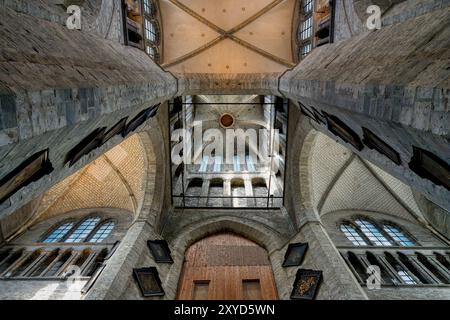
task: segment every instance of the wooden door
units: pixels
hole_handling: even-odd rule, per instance
[[[192,245],[186,252],[185,260],[178,290],[178,299],[183,300],[274,300],[278,298],[273,274],[266,250],[254,243],[246,239],[230,233],[223,233],[206,238]]]

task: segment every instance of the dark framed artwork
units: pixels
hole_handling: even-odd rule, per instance
[[[289,244],[288,248],[286,252],[283,267],[287,267],[300,266],[302,263],[308,249],[308,243],[295,243],[293,244]]]
[[[122,132],[122,136],[125,137],[138,128],[148,120],[156,115],[160,104],[153,106],[142,111],[131,120],[130,120],[126,126],[125,130]]]
[[[143,297],[150,297],[163,296],[165,295],[159,275],[157,269],[154,267],[147,268],[133,269],[133,275],[142,293]]]
[[[10,172],[0,180],[0,203],[2,203],[11,196],[22,188],[40,179],[44,176],[50,174],[54,169],[49,159],[49,149],[48,149],[35,153]]]
[[[149,248],[152,255],[157,263],[173,263],[173,260],[171,256],[171,251],[169,247],[167,242],[164,240],[150,240],[146,242]]]
[[[364,147],[357,133],[353,130],[337,117],[324,112],[324,115],[327,121],[327,125],[329,130],[334,134],[339,137],[346,142],[350,144],[358,150],[361,151]]]
[[[115,136],[123,133],[126,128],[126,124],[128,119],[128,117],[125,117],[118,122],[110,129],[104,134],[102,142],[102,145],[109,141],[111,139]]]
[[[401,165],[401,161],[400,154],[394,149],[385,142],[371,131],[369,129],[362,127],[363,133],[363,142],[368,148],[376,150],[387,157],[391,160],[397,165]]]
[[[93,150],[101,146],[106,128],[106,127],[96,129],[92,132],[73,148],[68,152],[66,156],[65,163],[70,163],[70,168],[85,155],[90,153]]]
[[[429,180],[436,184],[444,187],[450,190],[450,165],[445,161],[429,151],[413,146],[413,156],[409,165],[410,169],[414,172],[421,177]]]
[[[309,270],[305,269],[299,269],[297,273],[291,297],[292,300],[314,300],[316,296],[323,279],[323,275],[322,271]]]

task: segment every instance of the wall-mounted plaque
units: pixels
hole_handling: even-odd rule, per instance
[[[429,180],[436,184],[444,187],[450,190],[450,165],[440,158],[434,154],[426,150],[413,146],[413,156],[409,165],[410,169],[421,177]]]
[[[157,263],[173,263],[173,260],[171,256],[171,252],[167,242],[164,240],[148,240],[147,244],[154,259]]]
[[[285,259],[283,265],[283,267],[287,267],[300,266],[302,263],[306,253],[308,249],[308,243],[296,243],[294,244],[289,244],[288,248],[285,255]]]
[[[341,138],[341,139],[355,147],[357,150],[361,151],[364,147],[357,133],[355,132],[341,120],[335,116],[324,112],[324,116],[326,117],[328,128],[332,133]]]
[[[109,141],[109,140],[115,136],[123,133],[126,128],[126,124],[128,119],[128,117],[125,117],[118,122],[110,129],[105,133],[102,142],[102,144],[104,144]]]
[[[73,148],[67,153],[65,160],[65,164],[69,162],[71,167],[72,166],[85,155],[89,154],[93,150],[99,147],[102,143],[105,131],[106,131],[106,127],[96,129],[92,132]]]
[[[157,270],[154,266],[149,268],[133,269],[133,273],[134,277],[137,282],[143,296],[146,297],[164,296],[165,294],[164,289],[163,291],[162,284]]]
[[[309,270],[303,269],[299,269],[297,273],[295,282],[294,283],[294,287],[291,296],[291,300],[314,300],[318,291],[320,285],[322,281],[323,276],[322,275],[322,271]]]
[[[134,131],[138,128],[148,120],[156,115],[160,104],[156,104],[158,105],[153,106],[142,111],[137,115],[126,125],[126,129],[122,132],[122,136],[125,137],[129,134]]]
[[[362,129],[364,134],[363,141],[364,144],[371,149],[374,149],[381,153],[390,159],[395,163],[398,165],[401,165],[401,159],[399,153],[380,138],[371,131],[368,129],[363,127]]]
[[[54,170],[49,158],[49,150],[47,149],[34,154],[5,176],[0,181],[0,203],[2,203],[19,190],[29,184],[38,180],[44,176],[50,174]]]

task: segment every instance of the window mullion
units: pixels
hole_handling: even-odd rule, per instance
[[[24,252],[26,253],[22,253],[22,256],[14,262],[2,273],[2,276],[8,277],[10,276],[6,276],[11,273],[20,266],[20,264],[26,260],[33,252]]]

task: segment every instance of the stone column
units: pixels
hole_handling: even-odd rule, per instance
[[[253,197],[254,195],[253,188],[251,180],[247,178],[247,179],[244,180],[245,188],[245,195],[249,197]],[[255,199],[251,198],[248,198],[247,201],[247,206],[250,207],[256,207],[256,203]]]
[[[228,180],[224,180],[224,196],[227,197],[231,197],[231,180],[227,179]],[[232,205],[232,199],[230,198],[226,199],[224,199],[223,203],[225,207],[231,207]]]
[[[199,206],[201,207],[205,207],[207,206],[209,191],[210,184],[210,180],[209,179],[205,179],[203,182],[201,194],[200,196],[203,197],[199,199]]]

